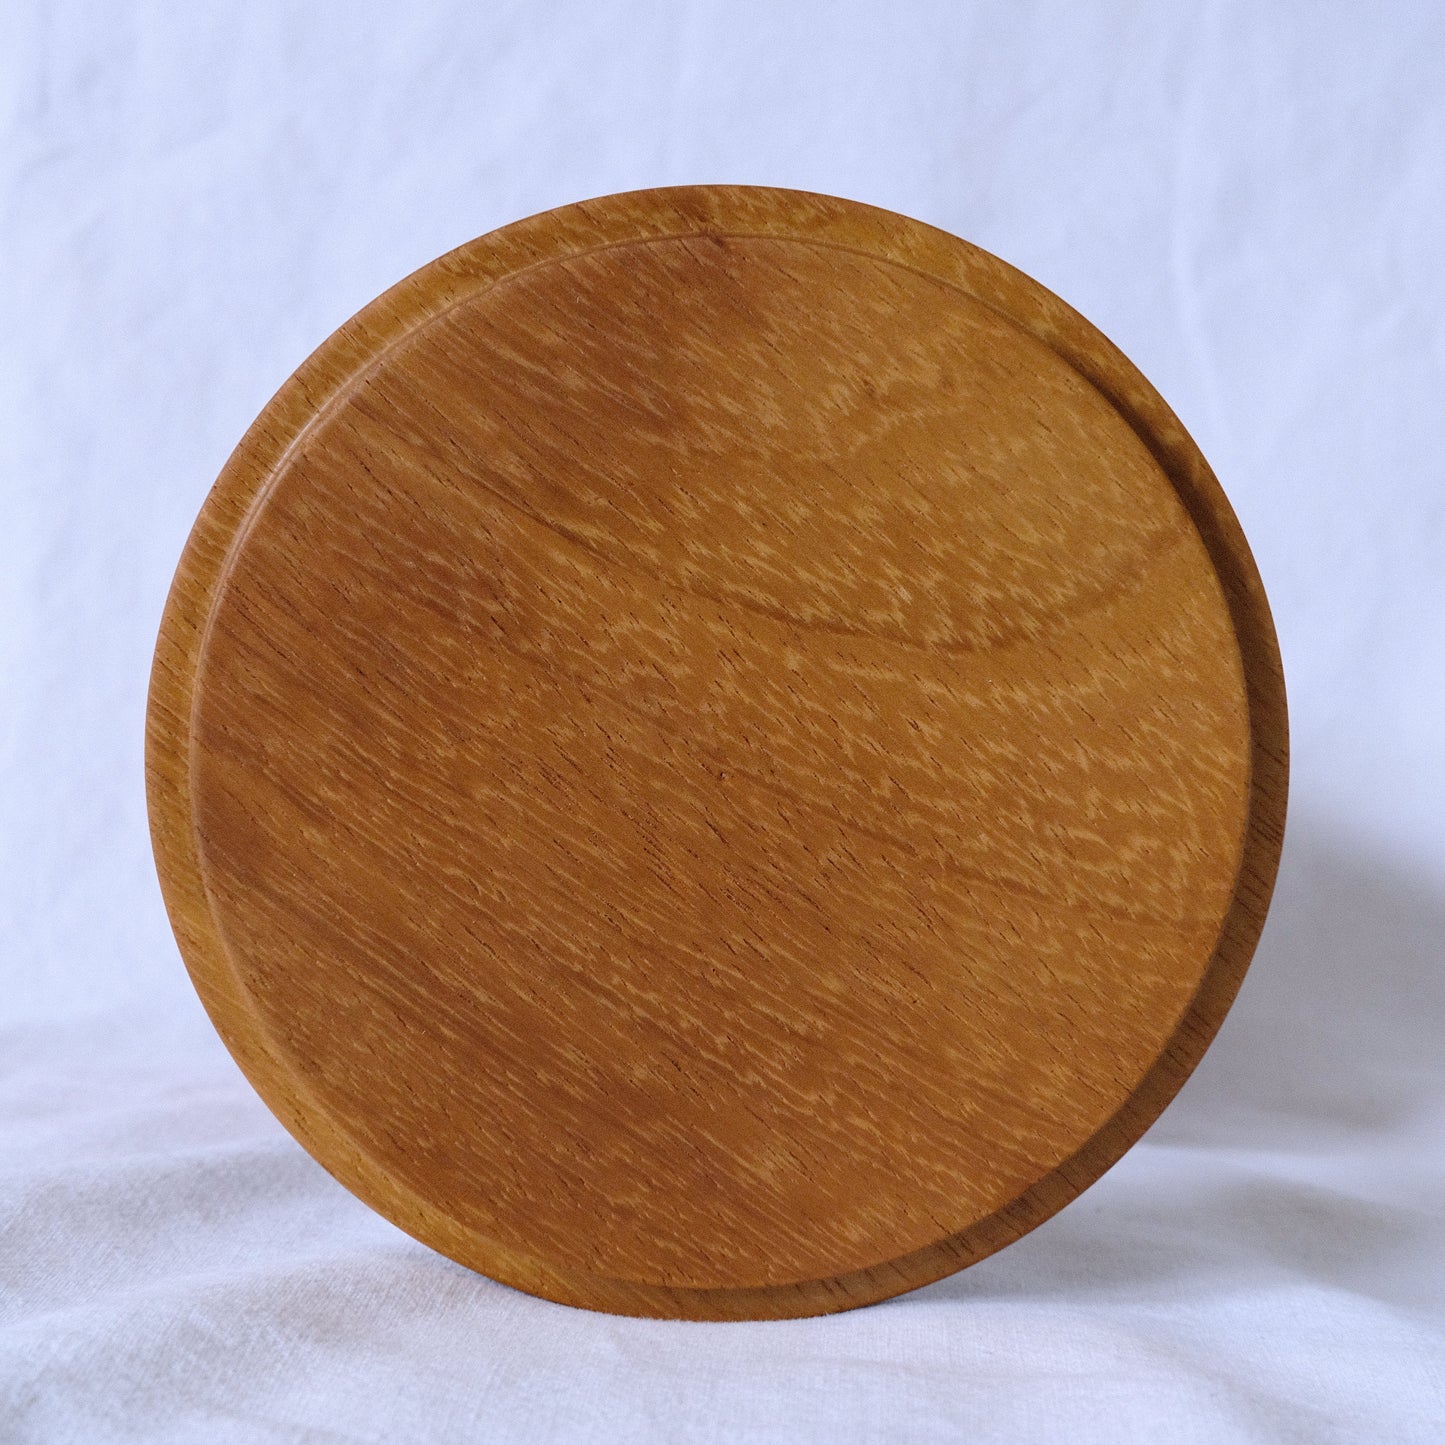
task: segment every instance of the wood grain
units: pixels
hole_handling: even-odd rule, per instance
[[[267,407],[215,483],[183,556],[161,626],[148,715],[148,784],[157,863],[181,950],[214,1024],[265,1101],[328,1171],[405,1230],[463,1263],[552,1300],[629,1313],[702,1318],[783,1317],[852,1307],[935,1279],[1017,1238],[1087,1187],[1150,1124],[1201,1056],[1238,987],[1264,918],[1282,836],[1286,778],[1284,689],[1267,605],[1238,523],[1198,451],[1148,383],[1094,329],[1037,284],[963,241],[892,214],[823,196],[704,186],[606,197],[520,222],[442,258],[387,293],[320,347]]]

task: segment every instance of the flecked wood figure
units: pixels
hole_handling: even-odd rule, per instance
[[[456,1260],[552,1300],[626,1313],[711,1319],[789,1317],[857,1306],[935,1279],[1010,1243],[1080,1193],[1146,1129],[1200,1058],[1238,988],[1266,912],[1281,839],[1287,778],[1284,688],[1266,600],[1237,521],[1198,450],[1153,389],[1091,325],[1033,281],[963,241],[894,214],[814,194],[700,186],[613,196],[531,218],[461,247],[384,294],[326,342],[268,404],[206,499],[165,609],[148,710],[148,780],[157,863],[181,950],[215,1026],[269,1107],[333,1176],[405,1230]]]

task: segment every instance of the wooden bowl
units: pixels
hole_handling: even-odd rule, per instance
[[[162,622],[148,711],[148,791],[159,873],[182,954],[216,1028],[268,1106],[335,1178],[419,1240],[496,1279],[560,1302],[625,1313],[711,1319],[788,1317],[855,1307],[939,1278],[1020,1237],[1086,1188],[1147,1128],[1198,1061],[1236,992],[1261,928],[1278,859],[1286,795],[1286,702],[1268,606],[1239,525],[1197,448],[1152,388],[1096,330],[1040,285],[964,241],[888,212],[817,195],[724,185],[614,195],[527,219],[459,248],[394,287],[325,342],[267,406],[220,475],[184,552]]]

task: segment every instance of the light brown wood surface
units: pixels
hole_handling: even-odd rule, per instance
[[[161,627],[149,712],[148,787],[161,880],[184,958],[218,1030],[268,1105],[327,1170],[398,1225],[460,1262],[550,1299],[615,1311],[700,1318],[780,1317],[848,1308],[933,1280],[1019,1237],[1089,1185],[1149,1125],[1199,1059],[1237,989],[1264,918],[1284,823],[1286,723],[1279,660],[1264,595],[1236,520],[1197,449],[1153,390],[1093,328],[1036,283],[959,239],[877,209],[804,193],[706,186],[607,197],[529,219],[460,248],[389,291],[324,344],[268,406],[216,482],[183,556]]]

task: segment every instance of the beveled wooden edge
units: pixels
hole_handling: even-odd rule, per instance
[[[586,201],[525,219],[455,249],[394,286],[330,336],[280,389],[239,443],[209,494],[186,544],[164,610],[150,683],[146,733],[146,782],[151,831],[163,895],[184,961],[213,1024],[248,1080],[292,1135],[342,1184],[405,1231],[464,1265],[525,1291],[564,1303],[623,1314],[696,1319],[775,1319],[827,1313],[874,1302],[939,1279],[1023,1236],[1092,1184],[1137,1140],[1177,1092],[1212,1040],[1239,988],[1263,926],[1282,846],[1288,773],[1286,704],[1280,655],[1263,586],[1237,519],[1203,456],[1157,392],[1102,334],[1047,289],[994,256],[943,231],[880,209],[813,193],[744,186],[694,186],[633,192]],[[214,603],[224,587],[229,556],[272,479],[310,426],[353,389],[386,352],[447,308],[520,269],[586,250],[650,238],[713,234],[789,237],[873,254],[955,286],[1042,340],[1108,399],[1139,435],[1176,487],[1221,580],[1241,652],[1251,723],[1251,796],[1234,893],[1211,964],[1168,1044],[1125,1103],[1087,1143],[998,1213],[912,1254],[839,1277],[754,1288],[673,1288],[562,1271],[473,1234],[390,1176],[333,1123],[264,1032],[215,926],[198,858],[190,795],[192,690]]]

